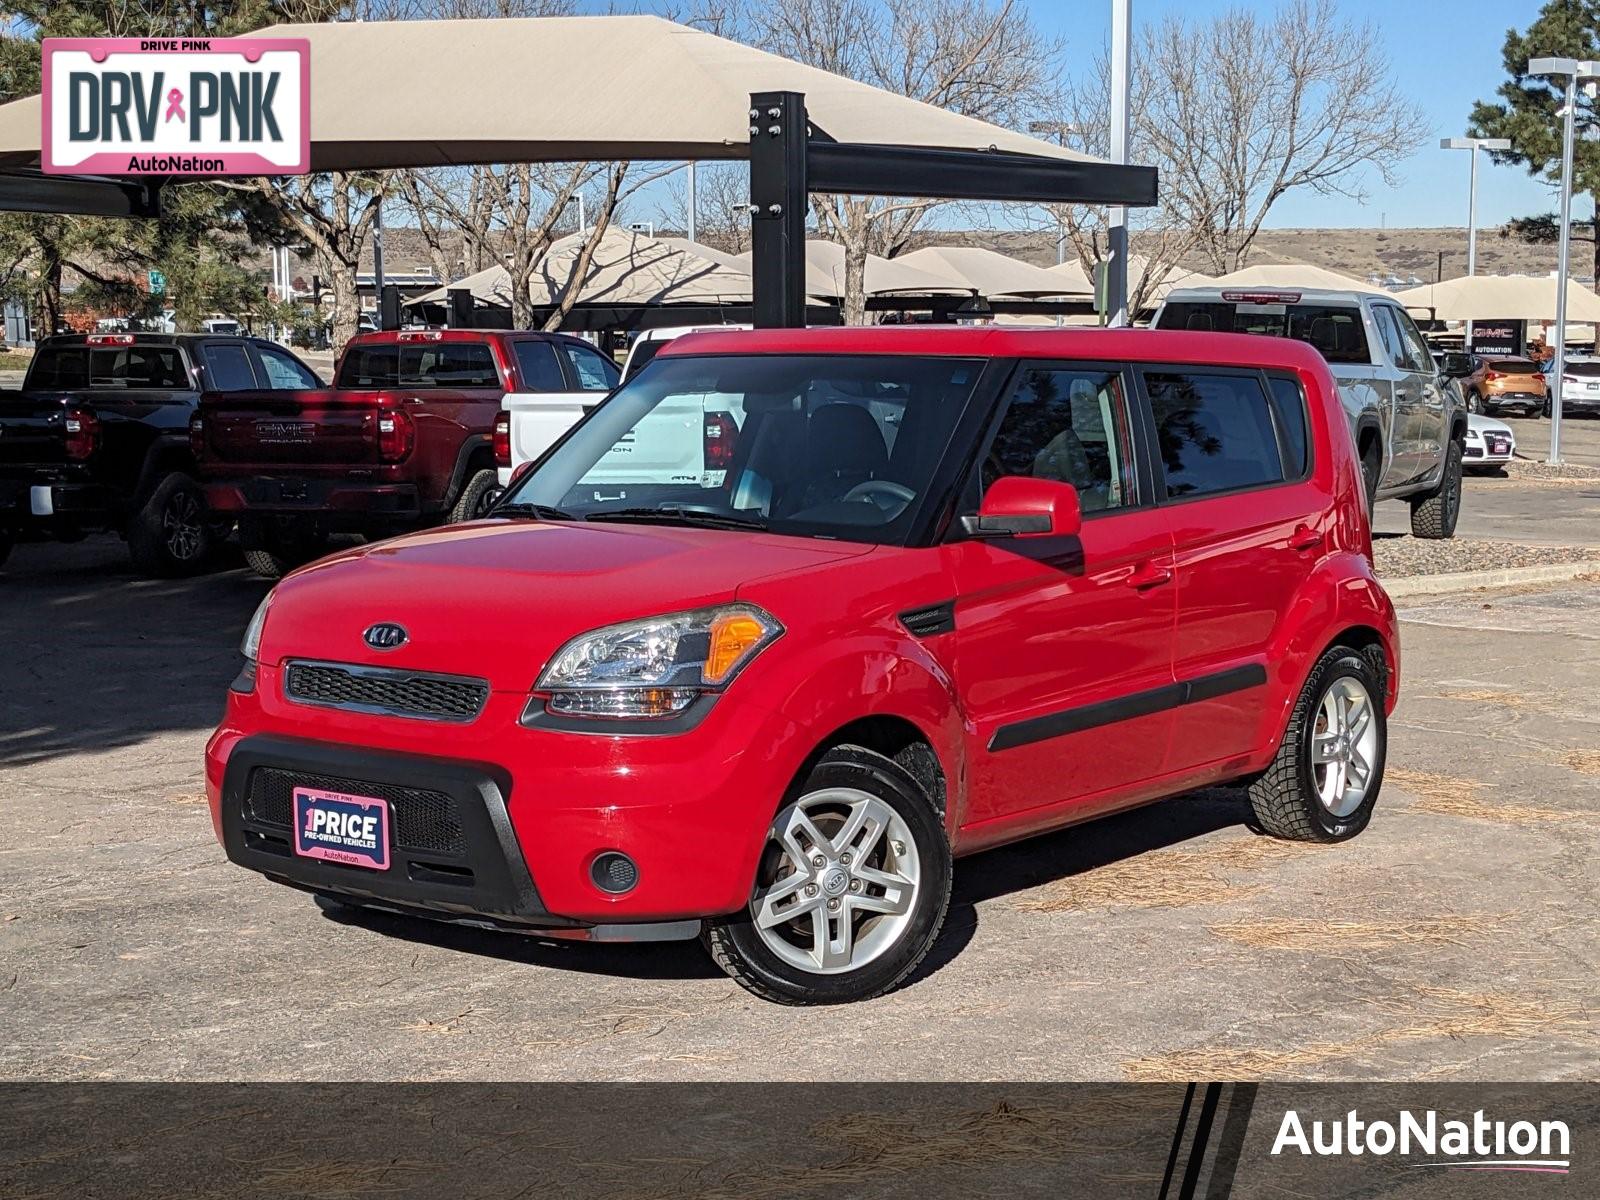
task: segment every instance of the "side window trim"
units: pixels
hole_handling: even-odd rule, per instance
[[[1285,438],[1266,372],[1259,368],[1228,367],[1197,363],[1140,362],[1136,367],[1141,414],[1146,423],[1148,451],[1157,505],[1165,507],[1230,497],[1303,483],[1308,475],[1290,476]],[[1148,374],[1178,373],[1254,379],[1261,394],[1273,431],[1277,452],[1280,479],[1191,495],[1174,496],[1168,493],[1165,466],[1159,454],[1159,431],[1155,423],[1154,406],[1147,382]],[[1308,456],[1314,460],[1314,448],[1308,447]]]
[[[1303,382],[1296,373],[1284,370],[1262,370],[1263,389],[1268,398],[1271,417],[1277,434],[1280,453],[1280,462],[1285,484],[1305,483],[1314,472],[1317,461],[1316,440],[1312,433],[1308,394]],[[1304,462],[1296,464],[1292,457],[1293,448],[1286,426],[1287,418],[1282,409],[1282,403],[1273,384],[1274,380],[1285,382],[1292,386],[1298,398],[1302,426],[1305,432],[1305,449]]]
[[[958,493],[957,512],[975,511],[982,498],[982,470],[1014,401],[1030,374],[1037,372],[1058,371],[1101,372],[1118,378],[1129,435],[1128,455],[1134,478],[1134,495],[1130,502],[1115,508],[1083,512],[1082,519],[1088,521],[1119,516],[1149,509],[1156,503],[1156,476],[1151,475],[1150,426],[1143,413],[1144,405],[1135,399],[1136,389],[1143,386],[1130,364],[1095,360],[1023,358],[1017,360],[978,442],[977,454],[964,472]],[[961,539],[959,523],[952,521],[946,536]]]

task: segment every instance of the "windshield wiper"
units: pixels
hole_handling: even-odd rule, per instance
[[[762,518],[730,513],[720,513],[677,505],[662,505],[651,507],[635,507],[600,511],[588,514],[587,519],[591,521],[634,521],[692,525],[743,530],[766,530],[769,522]]]
[[[494,507],[488,515],[493,516],[527,516],[542,520],[563,521],[581,520],[585,518],[557,507],[549,505],[525,502],[500,503]]]

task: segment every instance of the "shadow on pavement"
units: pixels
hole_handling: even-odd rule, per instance
[[[38,763],[63,755],[136,744],[163,732],[208,729],[220,718],[226,687],[239,668],[238,646],[246,623],[270,584],[245,571],[233,546],[220,551],[212,573],[174,580],[144,579],[135,573],[120,539],[97,536],[75,545],[19,545],[0,571],[0,766]]]

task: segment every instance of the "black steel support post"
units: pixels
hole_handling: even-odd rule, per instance
[[[805,325],[805,219],[808,206],[807,152],[808,134],[803,94],[791,92],[752,93],[750,115],[750,181],[752,248],[753,324],[761,328],[797,328]]]

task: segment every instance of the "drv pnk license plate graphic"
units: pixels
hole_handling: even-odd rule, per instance
[[[389,865],[389,806],[385,800],[296,786],[293,792],[294,850],[299,856],[376,870],[386,870]]]

